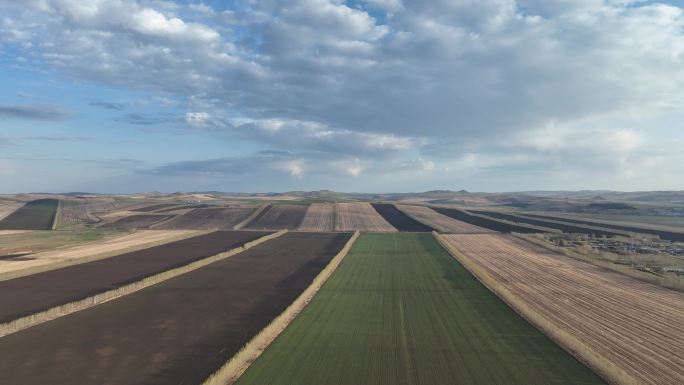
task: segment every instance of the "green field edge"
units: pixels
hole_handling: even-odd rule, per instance
[[[465,383],[494,384],[593,384],[605,383],[594,372],[563,349],[519,315],[484,285],[444,249],[430,233],[363,233],[341,264],[304,309],[235,383],[240,385],[255,384],[290,384],[307,383],[344,385]]]

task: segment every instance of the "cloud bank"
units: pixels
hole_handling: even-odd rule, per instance
[[[0,44],[75,79],[111,86],[155,92],[184,100],[180,108],[158,118],[129,113],[117,118],[134,125],[172,124],[199,135],[215,135],[229,149],[233,140],[248,140],[262,147],[254,154],[187,162],[181,159],[149,171],[153,174],[179,174],[234,173],[241,170],[279,172],[301,181],[328,173],[375,189],[388,173],[404,178],[409,190],[432,184],[454,188],[480,177],[484,189],[500,189],[517,179],[526,188],[584,187],[648,188],[649,184],[681,174],[684,157],[677,147],[682,139],[677,121],[684,113],[684,9],[672,3],[616,0],[498,0],[372,1],[310,0],[242,2],[220,9],[202,3],[120,0],[103,1],[33,0],[24,2],[0,1]],[[0,115],[49,119],[57,116],[25,106],[0,107]],[[92,105],[122,111],[123,104],[99,101]],[[402,188],[400,182],[388,186]]]

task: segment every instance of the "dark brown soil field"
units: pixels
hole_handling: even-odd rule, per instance
[[[561,221],[571,223],[581,224],[600,227],[617,230],[647,234],[658,235],[661,239],[679,242],[684,242],[684,233],[671,232],[667,231],[652,229],[630,226],[619,225],[594,222],[587,220],[583,220],[571,219],[563,217],[555,217],[538,215],[528,214],[524,214],[525,216],[537,218]]]
[[[5,218],[0,223],[0,230],[51,230],[55,219],[58,204],[58,200],[54,199],[41,199],[28,202]]]
[[[391,204],[381,204],[373,203],[372,205],[375,210],[388,222],[399,231],[406,232],[432,232],[434,229],[408,216]]]
[[[175,215],[133,215],[131,216],[125,217],[109,223],[104,224],[97,227],[104,228],[128,229],[141,228],[147,228],[154,224],[165,220],[173,217]]]
[[[118,299],[0,338],[0,377],[3,383],[29,385],[37,384],[104,385],[151,384],[199,384],[223,364],[294,300],[342,247],[352,234],[341,233],[290,233],[218,262]]]
[[[235,225],[247,218],[254,210],[254,208],[239,208],[217,208],[195,209],[154,228],[157,229],[210,229],[214,228],[221,229],[230,229]]]
[[[0,322],[7,322],[57,306],[92,296],[142,279],[146,277],[202,259],[239,246],[268,234],[268,232],[246,231],[220,231],[129,253],[81,264],[0,282]]]
[[[266,229],[270,230],[287,229],[293,230],[298,228],[301,224],[305,216],[308,209],[308,205],[272,205],[263,211],[248,224],[246,228],[259,230]]]
[[[585,227],[561,224],[542,220],[520,217],[514,215],[492,211],[472,211],[475,213],[509,221],[528,224],[560,230],[566,233],[578,233],[591,235],[600,237],[601,236],[616,236],[624,234],[617,233],[606,230],[602,230],[587,228]]]
[[[544,231],[521,226],[504,223],[491,219],[475,216],[460,210],[447,208],[436,207],[432,207],[433,210],[437,212],[455,219],[477,226],[500,232],[509,233],[507,232],[530,233],[539,233]]]
[[[172,203],[163,203],[161,204],[157,204],[143,207],[132,210],[132,211],[143,212],[149,212],[156,211],[156,210],[178,206],[178,204]]]

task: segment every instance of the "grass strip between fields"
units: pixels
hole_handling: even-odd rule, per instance
[[[233,384],[247,369],[285,329],[307,305],[337,268],[348,253],[361,232],[356,231],[339,252],[315,278],[306,290],[285,310],[258,334],[222,367],[202,384],[205,385],[220,385]]]
[[[266,209],[271,205],[268,204],[262,204],[253,211],[249,216],[239,223],[234,226],[233,229],[238,230],[239,230],[246,226],[258,216]]]
[[[198,269],[218,261],[222,260],[251,248],[267,241],[281,236],[288,232],[286,230],[282,230],[275,233],[267,235],[250,242],[246,243],[242,246],[190,263],[186,265],[159,273],[145,278],[139,281],[86,298],[77,301],[54,307],[50,309],[5,323],[0,325],[0,337],[70,314],[82,310],[95,306],[99,304],[140,290],[178,276]]]
[[[63,206],[62,200],[58,200],[57,207],[55,211],[55,215],[51,226],[51,230],[56,230],[59,223],[61,219],[62,214]]]
[[[587,365],[608,382],[613,384],[636,385],[641,383],[628,373],[605,357],[589,347],[576,337],[562,329],[538,312],[523,299],[513,293],[489,273],[458,250],[440,234],[435,232],[434,237],[453,257],[467,269],[485,286],[499,297],[512,309],[576,358]]]

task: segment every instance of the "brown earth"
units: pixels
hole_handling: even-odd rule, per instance
[[[263,232],[233,231],[219,231],[121,255],[26,276],[0,282],[0,322],[7,322],[61,305],[86,298],[142,279],[237,247],[269,233]]]
[[[398,209],[393,204],[381,203],[373,203],[372,206],[386,221],[399,231],[404,232],[430,232],[434,230],[433,228],[425,224],[414,219]]]
[[[113,211],[117,209],[116,200],[104,197],[102,198],[71,198],[61,200],[59,209],[60,213],[58,217],[59,221],[58,226],[62,226],[73,225],[79,223],[96,223],[101,220],[93,213]]]
[[[246,229],[267,230],[273,230],[286,229],[293,230],[298,228],[301,224],[305,216],[308,209],[308,205],[271,205],[256,217],[245,227]]]
[[[463,210],[453,208],[437,207],[432,207],[433,210],[439,213],[460,221],[499,232],[537,233],[544,232],[549,232],[542,229],[517,225],[512,223],[508,223],[491,218],[472,214]]]
[[[99,240],[93,243],[63,249],[29,253],[23,260],[5,261],[0,261],[0,280],[3,274],[28,269],[33,269],[39,267],[48,267],[45,265],[62,265],[69,262],[78,263],[79,260],[88,259],[92,257],[111,255],[117,253],[132,251],[154,244],[164,243],[186,237],[197,232],[192,230],[163,231],[151,230],[141,230],[134,233],[116,237],[111,239]]]
[[[200,208],[194,209],[169,221],[153,227],[156,229],[230,229],[248,217],[254,210],[254,208],[244,207],[235,207],[233,208]]]
[[[438,213],[430,208],[425,206],[411,205],[397,205],[398,210],[399,209],[409,216],[435,229],[440,232],[447,233],[489,233],[493,231],[487,229],[454,219],[442,214]]]
[[[304,291],[352,234],[310,233],[291,233],[205,267],[106,303],[0,338],[0,379],[9,384],[72,384],[124,385],[129,384],[199,384],[222,365]]]
[[[486,234],[468,235],[444,235],[450,244],[502,285],[522,302],[545,318],[553,328],[574,336],[585,348],[578,355],[584,358],[588,357],[586,351],[592,351],[603,357],[640,383],[649,384],[684,384],[684,294],[646,283],[612,271],[550,252],[542,252],[538,249],[522,247],[503,236]]]
[[[48,230],[52,229],[54,223],[59,201],[55,199],[39,199],[27,202],[21,207],[12,212],[0,221],[0,230]]]
[[[152,212],[161,209],[169,208],[178,206],[178,204],[174,203],[163,203],[159,204],[154,204],[138,208],[133,209],[132,211],[141,212]]]
[[[661,239],[677,242],[684,242],[684,233],[681,228],[674,228],[675,231],[671,231],[666,226],[651,226],[627,225],[624,223],[620,223],[573,218],[554,216],[519,213],[522,215],[535,218],[566,222],[598,227],[601,227],[621,231],[634,232],[638,233],[656,235]]]
[[[494,211],[470,210],[471,213],[478,214],[515,223],[519,223],[560,230],[566,233],[578,233],[590,235],[598,237],[607,236],[607,237],[625,235],[624,233],[615,232],[607,230],[574,225],[566,223],[561,223],[554,221],[550,221],[531,218],[511,214],[499,211]]]
[[[397,230],[382,217],[373,207],[370,203],[364,202],[357,202],[353,203],[340,203],[336,204],[336,222],[335,227],[337,231],[351,231],[386,232],[396,232]]]
[[[0,207],[0,221],[22,206],[22,204],[12,202],[14,203],[3,203]]]
[[[310,205],[304,218],[302,223],[299,228],[300,231],[335,231],[335,208],[333,203],[315,203]]]
[[[129,229],[147,228],[155,224],[171,218],[174,216],[172,215],[131,215],[119,219],[99,226],[97,227],[104,228]]]

